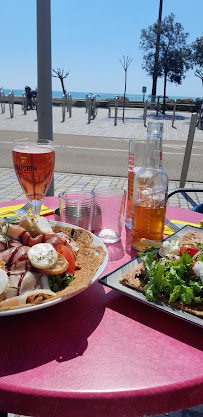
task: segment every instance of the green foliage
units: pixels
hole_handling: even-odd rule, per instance
[[[192,51],[191,58],[191,64],[196,67],[195,75],[200,78],[202,82],[202,87],[203,85],[203,36],[202,36],[198,38],[191,44]]]
[[[185,77],[185,73],[191,66],[191,49],[187,43],[187,38],[189,34],[184,32],[183,26],[179,23],[175,23],[175,15],[172,13],[166,17],[160,25],[156,23],[148,27],[148,29],[142,29],[140,47],[144,50],[143,63],[143,69],[152,77],[154,69],[155,50],[158,32],[160,31],[159,58],[158,61],[158,77],[164,77],[164,103],[166,96],[166,85],[167,81],[173,83],[180,84]]]
[[[198,38],[192,43],[191,48],[192,46],[192,54],[191,59],[193,64],[201,68],[202,66],[203,68],[203,36]]]

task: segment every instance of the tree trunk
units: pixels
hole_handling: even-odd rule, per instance
[[[124,119],[125,107],[125,99],[126,91],[127,77],[127,70],[125,70],[125,80],[124,95],[123,110],[123,121],[124,123]]]
[[[153,75],[153,82],[152,87],[151,102],[154,103],[155,103],[156,99],[157,78],[158,78],[158,66],[159,50],[160,38],[161,26],[162,10],[162,6],[163,0],[160,0],[159,8],[158,25],[158,29],[156,43],[155,57]]]
[[[167,78],[167,74],[165,71],[164,76],[164,91],[163,106],[163,114],[165,114],[166,104],[166,90]]]
[[[60,79],[61,81],[63,93],[65,95],[66,94],[66,90],[64,86],[63,78]]]

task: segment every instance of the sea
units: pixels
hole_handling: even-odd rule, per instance
[[[91,91],[89,93],[88,91],[84,92],[78,92],[70,91],[66,93],[71,94],[72,98],[82,99],[86,98],[86,94],[91,95],[91,94],[95,95],[99,99],[107,100],[105,99],[113,99],[117,96],[123,96],[123,93],[103,93]],[[130,100],[136,100],[138,101],[143,100],[143,94],[130,94],[126,93],[126,97]],[[185,99],[190,98],[194,100],[198,97],[180,96],[167,96],[168,98],[173,99]],[[52,97],[55,98],[61,98],[63,94],[62,91],[52,91]],[[15,96],[22,96],[24,90],[19,90],[16,89],[12,90]],[[8,95],[11,90],[7,89],[3,89],[2,91],[3,91],[5,95]],[[149,95],[145,94],[145,99],[152,97]]]

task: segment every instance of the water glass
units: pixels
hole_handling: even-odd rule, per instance
[[[113,243],[119,241],[121,237],[122,228],[125,209],[126,191],[122,189],[108,187],[106,188],[96,188],[93,190],[94,194],[94,209],[95,213],[94,224],[94,228],[93,232],[105,243]]]
[[[93,211],[93,202],[94,196],[92,192],[78,191],[71,191],[69,192],[63,192],[59,194],[59,204],[60,220],[67,223],[83,228],[91,232],[91,227]]]

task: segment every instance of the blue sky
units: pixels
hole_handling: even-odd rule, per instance
[[[124,86],[124,72],[118,59],[125,55],[133,59],[128,71],[127,93],[141,94],[142,86],[147,86],[147,94],[151,94],[151,79],[142,68],[142,51],[139,47],[141,29],[146,28],[157,20],[160,0],[51,0],[52,36],[52,68],[58,67],[71,72],[65,82],[67,91],[101,92],[122,93]],[[0,87],[16,89],[24,89],[25,85],[30,85],[34,90],[37,86],[37,53],[36,30],[36,0],[1,0],[1,48]],[[203,14],[203,0],[198,0],[194,3],[189,0],[163,0],[163,9],[162,18],[173,12],[176,17],[176,21],[181,23],[185,31],[190,33],[188,40],[189,44],[203,34],[202,18]],[[203,96],[203,90],[200,79],[194,76],[194,69],[186,73],[186,77],[181,86],[168,83],[167,96]],[[52,78],[52,90],[62,90],[58,79]],[[159,79],[158,83],[157,94],[163,94],[163,79]]]

